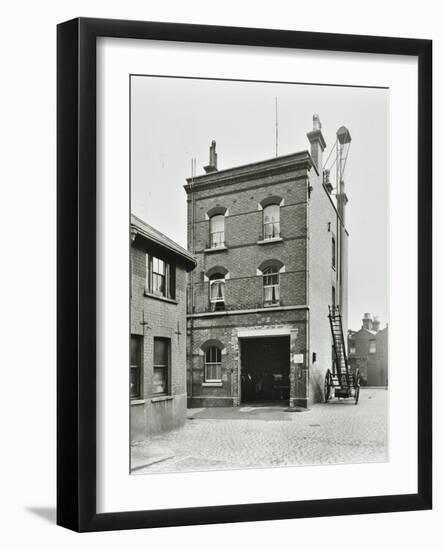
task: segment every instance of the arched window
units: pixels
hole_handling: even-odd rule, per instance
[[[224,229],[225,223],[225,218],[223,214],[215,214],[210,219],[210,241],[209,248],[219,248],[225,246],[225,233]]]
[[[275,266],[269,266],[263,269],[263,273],[264,305],[267,306],[274,305],[278,305],[280,301],[280,286],[279,269]]]
[[[269,204],[263,208],[263,238],[266,239],[280,238],[280,208],[279,204]]]
[[[219,311],[225,309],[225,274],[219,273],[214,273],[209,277],[210,291],[210,303],[212,311]]]
[[[205,350],[205,369],[204,373],[206,382],[220,382],[222,377],[221,374],[221,349],[215,346],[211,346]]]

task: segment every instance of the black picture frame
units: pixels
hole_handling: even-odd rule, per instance
[[[348,35],[152,22],[79,18],[59,24],[57,34],[58,57],[57,62],[57,171],[58,191],[57,208],[58,300],[57,375],[57,524],[78,532],[295,518],[431,509],[432,503],[432,162],[432,44],[430,40]],[[97,37],[106,37],[287,48],[416,56],[418,60],[418,373],[418,489],[416,494],[252,504],[110,513],[96,513],[96,251],[96,41]]]

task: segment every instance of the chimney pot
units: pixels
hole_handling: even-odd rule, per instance
[[[372,317],[370,313],[364,313],[364,316],[362,322],[362,328],[364,328],[368,330],[372,330],[373,324],[373,322]]]
[[[204,167],[205,173],[209,173],[217,171],[217,158],[216,145],[216,141],[212,139],[211,145],[209,149],[209,163],[208,165]]]
[[[380,330],[380,322],[378,316],[375,316],[374,314],[372,325],[373,330],[377,332]]]

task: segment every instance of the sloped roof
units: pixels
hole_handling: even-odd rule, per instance
[[[374,337],[377,333],[376,331],[370,330],[363,327],[362,328],[357,331],[356,331],[349,335],[350,337],[354,337],[360,333],[367,333],[373,335]]]
[[[183,258],[191,270],[196,266],[196,261],[193,255],[179,245],[174,241],[159,231],[136,216],[131,213],[131,227],[135,229],[138,234],[147,239],[165,248]]]

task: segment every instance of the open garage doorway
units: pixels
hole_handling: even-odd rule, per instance
[[[251,338],[241,339],[241,403],[264,405],[287,405],[289,401],[289,378],[290,356],[290,341],[289,336],[285,337]]]

